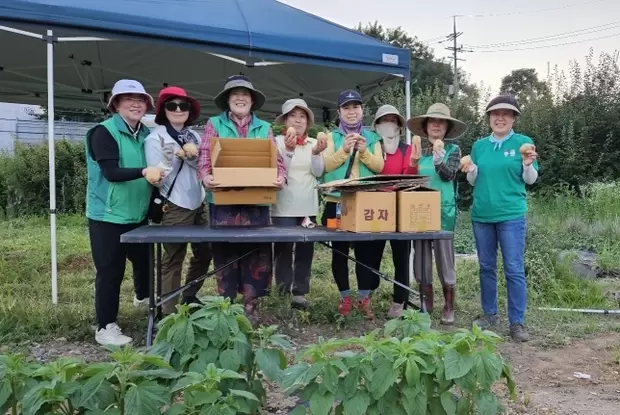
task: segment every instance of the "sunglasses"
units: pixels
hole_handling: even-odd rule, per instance
[[[191,107],[190,103],[186,102],[180,102],[182,103],[174,102],[166,102],[164,106],[166,110],[171,111],[175,111],[178,109],[182,112],[188,112],[191,108]]]

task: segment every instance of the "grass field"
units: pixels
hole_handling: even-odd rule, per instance
[[[544,338],[547,343],[561,342],[564,336],[580,336],[620,329],[613,318],[578,314],[537,311],[537,306],[597,308],[614,308],[613,300],[608,293],[620,290],[620,280],[584,280],[571,275],[566,264],[557,263],[555,249],[592,249],[599,253],[600,266],[606,269],[620,268],[620,221],[617,215],[620,209],[617,185],[591,187],[588,198],[577,199],[564,195],[543,199],[532,199],[529,217],[527,263],[530,302],[528,325],[533,335]],[[91,259],[85,218],[77,216],[64,216],[58,220],[59,305],[51,304],[49,226],[47,217],[0,221],[0,343],[5,344],[30,339],[43,340],[60,337],[72,340],[92,339],[91,326],[94,322],[93,290],[94,272]],[[338,293],[331,277],[329,252],[318,245],[313,268],[312,292],[309,296],[311,307],[307,312],[294,310],[275,298],[265,300],[265,311],[276,321],[286,325],[335,324],[341,328],[353,327],[361,321],[359,315],[342,321],[336,314]],[[458,261],[457,326],[468,326],[479,310],[479,288],[476,262],[466,258]],[[120,324],[133,335],[141,337],[144,330],[145,318],[144,311],[134,310],[132,303],[132,286],[129,265],[126,280],[123,286]],[[457,253],[473,253],[473,240],[468,214],[461,214],[456,235]],[[391,289],[384,281],[375,299],[376,314],[381,318],[389,306]],[[214,282],[209,279],[200,294],[213,293]],[[393,270],[388,254],[382,268],[389,274]],[[505,303],[505,293],[502,281],[501,300],[502,311]],[[441,294],[437,292],[437,303],[441,307]]]

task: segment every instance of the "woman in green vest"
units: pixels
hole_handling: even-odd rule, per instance
[[[530,137],[514,132],[513,125],[521,110],[515,97],[503,95],[491,100],[486,109],[492,134],[474,142],[471,153],[471,162],[462,167],[467,174],[467,180],[473,187],[473,202],[471,210],[471,217],[480,269],[481,303],[483,314],[473,322],[485,330],[499,324],[497,298],[497,245],[501,249],[507,288],[507,308],[511,337],[516,341],[524,342],[529,340],[529,335],[524,326],[525,314],[527,306],[527,290],[524,259],[525,255],[527,198],[526,186],[534,183],[538,176],[537,153]]]
[[[459,167],[461,152],[459,146],[451,142],[460,136],[467,130],[467,126],[462,122],[452,117],[449,109],[444,103],[435,103],[429,107],[426,114],[414,117],[407,121],[407,126],[412,133],[418,136],[425,137],[421,144],[422,148],[421,156],[418,162],[418,174],[430,177],[429,187],[440,191],[441,201],[441,230],[454,232],[456,224],[456,187],[455,182]],[[444,306],[441,322],[445,324],[454,324],[454,303],[456,279],[454,240],[433,240],[433,248],[439,279],[442,285],[444,300]],[[432,281],[421,281],[424,275],[432,276],[432,258],[433,252],[429,251],[427,259],[422,257],[421,241],[414,241],[414,275],[419,285],[420,291],[424,293],[425,303],[421,305],[430,313],[433,308],[433,292]],[[422,258],[426,265],[427,269],[421,270]]]
[[[323,153],[325,173],[322,178],[322,182],[326,183],[332,181],[347,178],[365,177],[380,173],[384,166],[384,160],[380,137],[373,131],[363,127],[363,106],[360,94],[354,90],[345,90],[339,94],[338,104],[339,126],[328,134],[327,147]],[[344,316],[349,315],[353,306],[350,294],[348,266],[348,259],[333,250],[332,255],[332,272],[341,295],[341,301],[339,307],[339,313]],[[374,315],[371,307],[370,298],[373,290],[377,288],[375,275],[365,267],[356,264],[356,272],[359,296],[358,309],[366,319],[373,319]],[[338,214],[340,193],[335,192],[326,195],[326,202],[322,219],[325,227],[328,219],[336,218]],[[371,266],[367,261],[372,257],[373,243],[356,242],[354,246],[355,258],[359,261]],[[348,254],[350,246],[350,242],[332,242],[332,248],[337,251]],[[350,167],[349,177],[347,173]]]
[[[132,262],[135,295],[134,306],[147,305],[149,292],[149,267],[153,266],[149,260],[148,246],[144,244],[121,244],[120,239],[122,234],[146,224],[148,207],[153,189],[151,185],[159,182],[164,176],[164,169],[147,166],[143,143],[150,130],[140,122],[146,111],[154,108],[153,99],[139,82],[132,80],[120,80],[114,85],[107,108],[114,115],[88,131],[85,142],[86,148],[87,183],[86,213],[89,223],[90,242],[93,260],[96,269],[95,290],[95,306],[98,326],[94,338],[101,345],[122,345],[132,342],[131,338],[123,334],[116,322],[118,314],[120,290],[127,259]]]
[[[254,87],[248,77],[241,75],[235,75],[228,78],[224,88],[214,99],[216,106],[224,112],[209,119],[199,150],[198,175],[208,192],[210,222],[211,226],[268,226],[270,222],[270,205],[214,205],[212,191],[217,185],[212,174],[211,151],[211,139],[216,138],[245,138],[271,140],[276,144],[273,132],[269,123],[258,118],[254,113],[264,105],[266,97]],[[234,300],[238,293],[242,294],[245,313],[254,325],[258,322],[258,299],[266,295],[270,287],[272,276],[272,243],[247,244],[223,243],[212,243],[213,267],[218,268],[236,260],[234,265],[223,268],[216,276],[219,294]],[[280,152],[278,152],[278,176],[274,183],[280,190],[286,184],[286,168]],[[242,256],[256,249],[255,252],[237,261]]]

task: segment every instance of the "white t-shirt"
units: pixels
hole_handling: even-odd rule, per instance
[[[174,154],[177,150],[181,148],[175,140],[168,134],[165,126],[156,126],[145,140],[145,150],[148,167],[160,167],[167,171],[167,175],[159,186],[160,193],[177,206],[190,210],[194,210],[200,207],[205,199],[206,193],[198,177],[197,170],[198,158],[191,160],[186,159],[180,171],[179,170],[181,159]],[[176,175],[178,175],[171,194],[168,195],[169,189]],[[192,131],[200,144],[201,139],[199,135]]]
[[[322,155],[313,155],[312,150],[316,143],[316,139],[308,138],[303,146],[298,145],[292,153],[288,152],[285,147],[283,134],[276,137],[277,145],[287,167],[287,185],[277,193],[277,203],[273,206],[271,215],[275,217],[297,217],[316,216],[318,212],[318,203],[317,178],[323,174],[324,167]]]

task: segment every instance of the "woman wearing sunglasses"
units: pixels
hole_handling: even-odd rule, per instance
[[[165,179],[157,185],[163,204],[161,225],[206,225],[208,216],[205,204],[205,191],[197,176],[198,151],[200,136],[189,128],[197,119],[200,113],[199,103],[182,89],[177,87],[166,87],[160,91],[157,103],[155,121],[158,125],[146,139],[145,149],[148,166],[163,168],[166,173]],[[180,244],[163,244],[164,252],[162,259],[162,295],[180,287],[183,263],[186,257],[187,243]],[[211,259],[211,251],[208,243],[191,243],[192,254],[187,275],[187,282],[194,280],[207,273]],[[197,294],[203,282],[192,286],[183,292],[183,304],[198,303]],[[162,305],[162,310],[165,315],[175,312],[179,297],[175,297]]]

